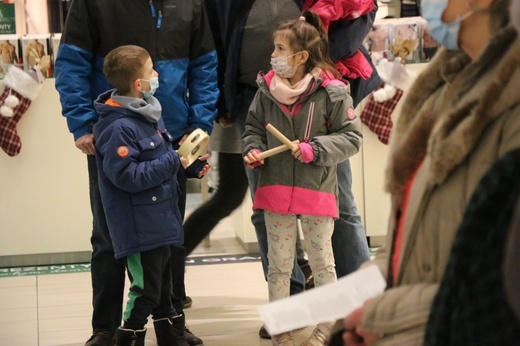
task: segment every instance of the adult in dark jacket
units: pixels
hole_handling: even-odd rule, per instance
[[[329,46],[329,54],[348,83],[355,106],[381,83],[380,79],[362,43],[372,26],[377,8],[375,0],[370,12],[355,18],[347,14],[350,0],[338,1],[334,9],[328,8],[335,2],[316,0],[285,0],[281,1],[259,0],[227,0],[223,1],[205,0],[219,58],[219,66],[218,70],[220,94],[218,105],[218,121],[222,124],[236,123],[243,133],[245,119],[250,105],[257,90],[256,78],[259,71],[268,71],[272,46],[272,34],[280,22],[299,17],[302,9],[309,8],[320,14],[322,21],[328,24]],[[369,259],[369,253],[364,230],[353,197],[351,189],[352,179],[349,160],[338,165],[339,198],[340,217],[335,222],[335,230],[332,238],[337,274],[339,278],[357,269],[361,263]],[[264,273],[267,273],[267,244],[265,224],[262,212],[255,212],[252,217],[260,248]],[[291,282],[291,295],[300,292],[304,289],[304,276],[299,267],[295,265]],[[246,170],[252,194],[256,191],[257,176],[256,171]],[[229,214],[234,208],[224,205],[220,205]],[[229,154],[234,156],[235,163],[240,161],[239,154]],[[238,203],[232,207],[237,207],[243,199],[234,198]],[[191,236],[187,231],[186,236],[188,243]],[[199,240],[203,239],[204,234],[198,234]],[[244,187],[239,187],[237,191],[244,191]],[[234,177],[235,181],[246,181]],[[263,336],[270,337],[261,330]],[[192,229],[198,228],[190,223]],[[221,175],[219,179],[227,179]]]
[[[87,345],[108,345],[121,321],[121,310],[124,286],[124,262],[115,259],[99,194],[92,128],[98,117],[93,107],[93,100],[111,87],[102,72],[104,58],[109,51],[118,46],[130,44],[139,45],[148,51],[159,74],[161,87],[156,95],[164,110],[162,115],[167,128],[173,137],[174,147],[191,130],[198,127],[210,133],[216,113],[215,105],[218,97],[216,72],[217,58],[202,0],[184,1],[182,6],[171,0],[156,1],[150,0],[74,0],[69,10],[56,61],[56,87],[60,95],[62,110],[75,141],[76,147],[87,155],[91,205],[93,216],[93,231],[91,241],[93,249],[91,262],[93,294],[93,315],[92,320],[93,334]],[[181,314],[184,303],[184,266],[174,264],[173,268],[182,268],[172,273],[174,282],[174,307]],[[180,187],[179,209],[183,215],[185,207],[185,177],[182,168],[177,175]],[[184,263],[184,248],[176,246],[171,260]],[[188,342],[192,345],[200,345],[203,341],[188,336]]]
[[[509,301],[507,281],[518,279],[518,262],[515,263],[516,270],[503,277],[508,264],[503,264],[509,247],[508,241],[519,229],[511,228],[520,194],[520,181],[517,176],[520,169],[520,148],[506,154],[492,166],[479,183],[468,204],[462,221],[454,240],[446,270],[433,303],[426,330],[424,344],[429,346],[462,345],[512,345],[517,343],[520,332],[520,322],[515,314],[514,306]]]

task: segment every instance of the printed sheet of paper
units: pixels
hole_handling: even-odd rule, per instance
[[[382,293],[387,285],[377,265],[372,265],[346,276],[331,284],[316,288],[300,294],[267,304],[261,305],[257,309],[269,334],[274,335],[323,322],[334,321],[347,315],[362,305],[368,299]]]

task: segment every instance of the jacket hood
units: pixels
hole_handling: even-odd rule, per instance
[[[144,117],[126,108],[118,106],[114,106],[105,104],[108,99],[112,98],[113,93],[115,89],[112,89],[100,94],[94,102],[94,107],[96,111],[99,115],[99,119],[94,126],[100,130],[104,129],[111,123],[116,120],[125,117],[143,118],[144,121]]]

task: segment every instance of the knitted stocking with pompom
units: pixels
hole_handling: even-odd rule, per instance
[[[15,67],[10,67],[3,81],[5,88],[0,97],[0,145],[5,152],[10,156],[18,155],[22,146],[20,138],[16,130],[16,126],[20,120],[22,116],[27,110],[32,102],[37,96],[42,86],[27,73],[20,69]]]
[[[401,58],[396,57],[393,62],[383,59],[379,61],[378,72],[384,83],[371,93],[367,102],[361,114],[360,119],[366,126],[377,135],[379,140],[384,144],[388,144],[393,125],[391,116],[403,94],[402,88],[409,76],[407,71],[401,63]]]
[[[393,125],[391,116],[399,101],[403,94],[403,90],[389,85],[382,85],[370,94],[368,101],[363,110],[360,116],[361,122],[365,124],[371,131],[375,133],[380,141],[385,144],[388,144]]]

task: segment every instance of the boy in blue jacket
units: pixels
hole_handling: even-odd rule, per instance
[[[171,145],[172,138],[166,129],[161,116],[162,106],[153,95],[158,86],[158,74],[154,69],[150,54],[140,46],[126,45],[112,50],[106,55],[103,71],[109,82],[116,88],[101,94],[94,104],[100,118],[93,128],[97,160],[100,193],[116,258],[124,258],[131,284],[129,297],[123,317],[124,324],[116,331],[116,345],[144,345],[145,327],[149,315],[153,316],[158,345],[171,345],[188,346],[184,336],[184,320],[176,312],[170,299],[172,288],[171,245],[182,244],[182,217],[178,206],[179,190],[176,176],[181,164],[187,166],[187,160],[180,158]]]

